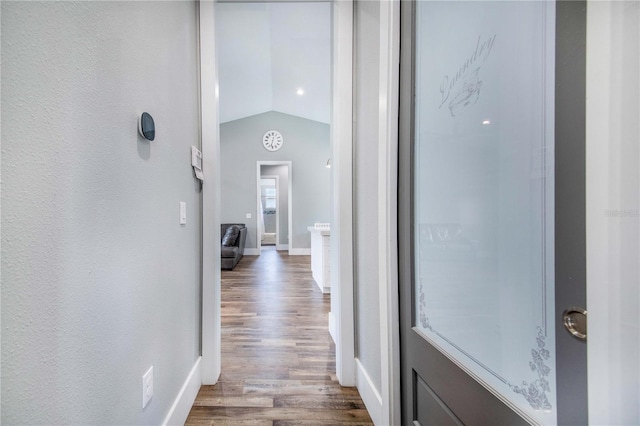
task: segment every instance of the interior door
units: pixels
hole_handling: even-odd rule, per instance
[[[403,424],[587,424],[585,273],[585,163],[584,148],[585,2],[576,1],[495,2],[423,1],[402,3],[400,150],[399,206]]]

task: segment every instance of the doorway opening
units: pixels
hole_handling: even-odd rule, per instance
[[[214,117],[202,121],[203,156],[208,166],[205,173],[206,180],[214,184],[203,186],[203,211],[212,212],[203,216],[203,258],[214,259],[220,258],[218,228],[224,216],[247,222],[252,243],[245,251],[245,255],[259,255],[256,242],[255,218],[251,212],[257,212],[257,196],[247,204],[244,200],[224,200],[223,188],[234,188],[235,195],[252,193],[252,188],[242,187],[223,168],[232,163],[234,173],[243,161],[252,162],[251,156],[264,157],[261,145],[248,143],[241,148],[243,155],[238,161],[222,160],[226,146],[240,147],[242,141],[254,141],[253,136],[242,134],[241,129],[260,135],[267,128],[277,128],[277,125],[260,126],[243,120],[240,106],[254,106],[249,117],[255,122],[264,115],[272,116],[293,111],[288,107],[296,105],[310,105],[309,100],[319,93],[331,93],[329,119],[309,117],[307,123],[330,123],[330,153],[319,155],[307,152],[300,156],[290,158],[297,162],[297,184],[313,180],[304,179],[305,172],[316,168],[302,166],[306,159],[314,159],[325,169],[327,158],[331,158],[331,199],[325,204],[330,205],[332,284],[329,326],[336,350],[336,375],[343,386],[356,385],[356,368],[354,354],[352,263],[352,198],[351,194],[352,116],[352,1],[348,1],[328,2],[331,25],[321,25],[316,12],[313,18],[317,25],[301,27],[306,30],[331,28],[331,46],[327,49],[307,48],[294,51],[311,52],[316,64],[304,73],[297,67],[286,66],[278,69],[296,71],[299,75],[318,76],[318,52],[330,53],[333,66],[330,77],[331,84],[298,84],[295,91],[272,92],[272,88],[287,88],[265,77],[271,74],[271,66],[244,68],[252,71],[266,70],[270,71],[242,81],[237,85],[224,84],[225,77],[245,74],[228,72],[220,63],[227,53],[227,64],[240,66],[247,55],[238,54],[238,43],[245,42],[255,51],[255,37],[258,32],[260,42],[269,40],[273,34],[262,31],[269,27],[262,20],[262,9],[269,9],[267,3],[247,4],[201,2],[199,7],[200,25],[201,86],[202,117]],[[202,317],[202,383],[215,384],[221,373],[221,339],[220,272],[215,263],[207,263],[203,268]],[[239,9],[249,5],[255,9],[248,14],[261,24],[242,29],[241,37],[233,37],[233,43],[224,43],[225,28],[237,28],[232,19],[219,19],[221,8]],[[294,234],[288,228],[287,247],[290,255],[307,255],[303,243],[307,233],[303,231]],[[296,212],[296,217],[307,226],[315,221],[328,222],[305,203],[302,213]],[[266,154],[281,159],[293,144],[288,139],[281,151]],[[246,96],[230,96],[231,91],[240,88],[249,92]],[[316,191],[298,195],[298,199],[308,196],[317,201],[319,197]],[[273,18],[292,17],[292,13],[272,13]],[[299,78],[279,78],[277,82],[293,82]],[[302,9],[306,2],[286,5]],[[308,211],[312,211],[310,219],[301,219]],[[304,133],[307,141],[316,131]],[[262,53],[271,49],[256,49]],[[316,6],[323,3],[307,2]],[[296,40],[311,40],[307,37]],[[221,140],[230,140],[224,145]],[[273,3],[279,7],[285,4]],[[293,223],[289,218],[288,227]]]
[[[280,234],[279,229],[279,216],[280,212],[278,187],[279,187],[279,175],[266,175],[262,174],[260,178],[260,204],[258,212],[258,224],[261,235],[260,243],[261,249],[266,249],[277,246],[278,238]]]
[[[291,254],[291,241],[293,217],[292,212],[293,201],[292,186],[292,161],[257,161],[256,172],[256,191],[257,197],[256,210],[257,214],[256,239],[258,246],[258,255],[265,249],[272,249],[286,251]]]

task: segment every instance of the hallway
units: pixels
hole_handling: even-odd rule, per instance
[[[322,295],[311,276],[309,256],[290,256],[284,252],[265,250],[261,256],[245,256],[234,270],[222,272],[222,374],[216,386],[202,386],[185,425],[238,424],[265,425],[318,425],[335,424],[366,425],[373,424],[356,388],[343,388],[338,384],[335,374],[335,349],[327,328],[330,295]]]

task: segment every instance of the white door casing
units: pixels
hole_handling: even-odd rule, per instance
[[[399,424],[401,419],[400,400],[400,346],[397,231],[398,193],[398,140],[400,33],[400,2],[396,1],[380,2],[379,98],[378,161],[378,198],[380,202],[378,213],[378,226],[380,231],[378,235],[378,266],[380,311],[381,386],[380,393],[382,402],[380,424]]]
[[[352,181],[353,177],[352,162],[352,122],[353,34],[353,0],[342,0],[333,2],[333,82],[331,139],[332,177],[332,190],[333,198],[331,226],[331,309],[329,316],[329,329],[336,345],[336,374],[341,386],[356,386],[355,343],[353,261],[353,216]]]
[[[202,320],[201,324],[202,384],[216,384],[221,371],[220,260],[220,228],[221,214],[220,197],[221,193],[220,178],[219,107],[217,66],[215,48],[215,34],[214,1],[200,1],[198,5],[200,72],[201,129],[204,182],[202,188],[202,233],[202,257],[208,261],[202,261]]]

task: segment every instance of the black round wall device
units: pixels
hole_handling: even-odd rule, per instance
[[[155,124],[153,119],[151,115],[147,112],[143,112],[139,120],[139,131],[142,136],[149,141],[153,141],[155,137]]]

